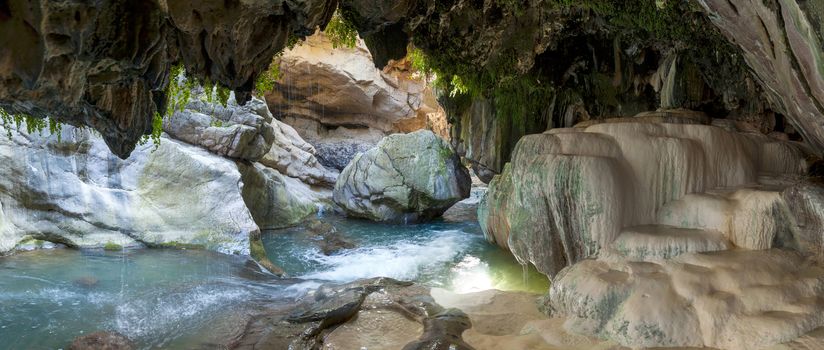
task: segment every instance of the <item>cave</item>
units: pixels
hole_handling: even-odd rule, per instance
[[[824,183],[824,0],[295,0],[197,1],[123,0],[0,0],[0,348],[5,349],[445,349],[811,349],[824,347]]]

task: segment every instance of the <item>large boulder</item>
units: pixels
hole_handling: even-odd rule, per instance
[[[275,139],[275,130],[272,124],[273,118],[265,103],[258,99],[253,99],[242,106],[238,105],[232,97],[226,107],[216,103],[210,103],[203,100],[201,95],[189,102],[185,109],[181,111],[177,111],[169,118],[163,120],[163,130],[174,138],[206,149],[221,156],[251,161],[257,161],[269,152]]]
[[[416,221],[429,219],[440,215],[455,203],[469,196],[471,181],[468,171],[446,142],[430,131],[423,130],[408,134],[397,134],[386,137],[374,148],[357,156],[342,172],[335,187],[333,199],[350,216],[366,218],[379,221]]]
[[[396,62],[382,70],[375,68],[371,54],[359,39],[355,48],[335,47],[330,39],[319,31],[294,48],[285,52],[280,60],[281,76],[273,90],[266,94],[266,101],[278,118],[294,127],[301,136],[316,147],[318,157],[324,165],[342,170],[356,154],[372,147],[386,135],[399,132],[409,132],[425,128],[445,131],[445,116],[425,78],[414,74],[408,62]]]
[[[10,252],[30,238],[65,244],[74,247],[137,246],[199,247],[232,254],[250,254],[250,240],[259,237],[260,229],[290,226],[316,210],[315,203],[323,196],[298,180],[286,177],[259,164],[249,165],[216,155],[206,150],[163,136],[159,145],[149,144],[138,147],[129,159],[122,160],[111,153],[102,139],[88,130],[65,127],[56,134],[28,134],[23,124],[19,129],[1,130],[11,137],[0,137],[0,228],[0,253]]]

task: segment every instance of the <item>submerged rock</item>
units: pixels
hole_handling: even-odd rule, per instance
[[[342,172],[336,184],[333,196],[334,200],[349,216],[365,218],[378,221],[391,221],[410,222],[426,220],[440,215],[455,203],[469,196],[471,181],[468,171],[461,163],[448,144],[430,131],[418,131],[410,134],[399,134],[388,136],[374,148],[357,156]]]
[[[357,246],[335,227],[328,223],[315,219],[310,219],[305,223],[306,233],[313,241],[317,243],[324,255],[332,255],[343,250],[353,249]]]
[[[76,338],[69,347],[70,350],[129,350],[134,349],[134,346],[128,338],[116,332],[100,331]]]

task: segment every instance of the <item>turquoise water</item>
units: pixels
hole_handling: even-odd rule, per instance
[[[508,253],[486,241],[477,222],[448,222],[443,220],[417,225],[391,225],[331,216],[321,219],[337,228],[340,234],[355,243],[356,248],[326,257],[313,241],[313,237],[305,235],[302,227],[264,233],[264,244],[271,260],[292,276],[312,282],[323,281],[345,282],[361,278],[380,276],[417,281],[433,287],[439,287],[462,293],[491,289],[512,290],[522,290],[543,293],[548,290],[548,280],[533,269],[526,270]]]
[[[344,282],[362,278],[382,276],[414,281],[459,292],[468,292],[491,288],[545,292],[548,283],[533,271],[526,274],[510,255],[485,242],[476,223],[442,221],[421,225],[387,225],[331,217],[323,218],[355,243],[358,247],[330,256],[323,255],[301,227],[266,233],[263,241],[272,260],[284,268],[291,278],[280,279],[259,271],[254,263],[245,258],[195,250],[135,250],[117,251],[59,249],[24,252],[0,258],[0,349],[65,349],[74,337],[101,330],[114,330],[126,335],[142,348],[162,348],[177,349],[210,348],[226,343],[242,330],[250,314],[262,307],[290,304],[311,289],[325,282]]]
[[[46,251],[33,251],[0,258],[0,349],[65,349],[74,337],[101,330],[115,330],[127,336],[143,347],[190,348],[197,344],[223,343],[239,330],[243,319],[257,301],[287,301],[300,293],[287,291],[281,282],[248,266],[246,259],[201,251],[141,250],[113,252],[58,249]]]

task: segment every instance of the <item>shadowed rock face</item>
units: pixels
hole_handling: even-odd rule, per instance
[[[824,58],[822,54],[824,47],[822,20],[824,16],[824,1],[767,1],[745,0],[698,0],[711,20],[729,40],[739,47],[748,65],[752,68],[776,109],[784,113],[793,121],[808,143],[820,153],[824,150],[824,130],[821,126],[821,119],[824,114]]]
[[[233,89],[241,102],[247,101],[256,75],[267,67],[273,55],[282,49],[290,36],[306,37],[328,21],[337,3],[329,0],[172,1],[152,0],[141,1],[101,0],[92,2],[70,1],[11,0],[0,6],[0,104],[9,113],[23,113],[38,117],[50,117],[76,126],[89,125],[100,132],[114,153],[124,158],[131,152],[140,136],[151,131],[151,115],[162,107],[170,66],[181,62],[195,78],[207,78]],[[349,0],[341,1],[341,9],[356,25],[379,67],[390,59],[402,57],[410,40],[429,53],[448,50],[469,66],[488,67],[506,63],[516,72],[526,73],[538,67],[558,66],[545,52],[572,55],[562,43],[577,31],[584,32],[597,21],[580,8],[560,11],[553,1],[530,1],[528,11],[514,11],[494,2]],[[758,84],[769,95],[770,108],[783,113],[819,153],[824,149],[824,129],[817,122],[824,111],[824,71],[822,67],[821,0],[769,2],[746,0],[694,0],[709,16],[697,25],[715,25],[742,54]],[[613,59],[599,54],[602,63]]]
[[[141,136],[151,131],[152,114],[161,107],[172,64],[183,63],[188,73],[198,78],[207,78],[233,89],[241,102],[248,101],[256,74],[267,67],[275,53],[282,49],[290,35],[303,36],[313,33],[315,27],[328,21],[334,9],[334,2],[323,0],[291,1],[129,1],[123,0],[63,1],[13,0],[0,5],[0,67],[0,106],[10,113],[23,113],[38,117],[50,117],[75,126],[88,125],[99,131],[112,151],[120,157],[128,156]]]

